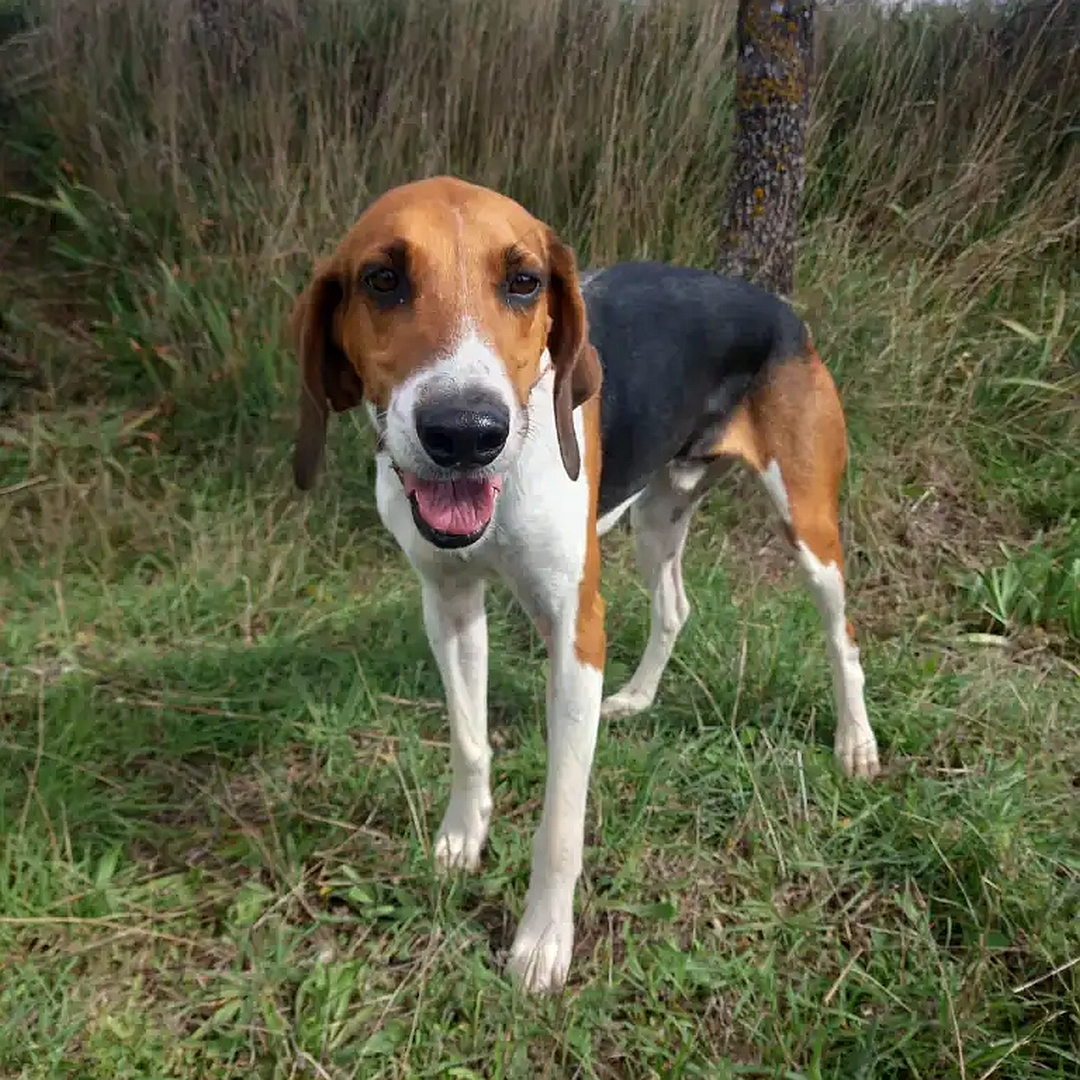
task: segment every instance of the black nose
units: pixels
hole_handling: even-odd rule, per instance
[[[473,468],[487,465],[497,457],[505,445],[510,430],[510,414],[506,405],[486,396],[456,399],[451,402],[439,402],[419,406],[415,412],[415,425],[421,443],[435,464],[444,468]]]

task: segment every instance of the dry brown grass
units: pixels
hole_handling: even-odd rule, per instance
[[[652,0],[631,6],[618,0],[561,0],[529,5],[507,0],[406,0],[396,3],[297,0],[179,0],[165,10],[151,0],[99,3],[41,0],[41,26],[26,39],[24,63],[74,174],[118,207],[140,209],[186,253],[227,253],[258,274],[295,251],[325,244],[375,193],[396,181],[440,171],[459,173],[513,194],[569,235],[593,261],[648,254],[690,261],[708,258],[724,179],[731,114],[732,0]],[[1012,264],[1067,255],[1079,212],[1075,134],[1080,118],[1075,2],[1048,0],[1020,21],[947,9],[901,19],[860,3],[828,6],[819,13],[818,74],[810,152],[809,223],[842,221],[860,236],[895,237],[940,260],[966,250],[977,237]]]

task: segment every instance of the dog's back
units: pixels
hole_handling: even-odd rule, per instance
[[[640,490],[652,475],[678,457],[693,458],[713,444],[729,417],[767,371],[771,361],[793,357],[806,346],[806,327],[785,302],[745,281],[694,268],[650,262],[629,262],[612,265],[587,279],[583,290],[588,314],[590,339],[597,350],[603,367],[602,410],[603,461],[599,499],[601,514],[609,511]]]

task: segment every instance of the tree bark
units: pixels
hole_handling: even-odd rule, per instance
[[[805,138],[809,112],[809,93],[813,43],[813,0],[739,0],[737,19],[736,122],[733,168],[721,222],[716,270],[747,279],[788,297],[793,291],[797,235],[805,177]]]

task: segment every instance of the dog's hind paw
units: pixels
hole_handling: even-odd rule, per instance
[[[653,697],[626,687],[604,699],[601,705],[601,717],[609,720],[629,717],[637,714],[649,708],[653,701]]]

